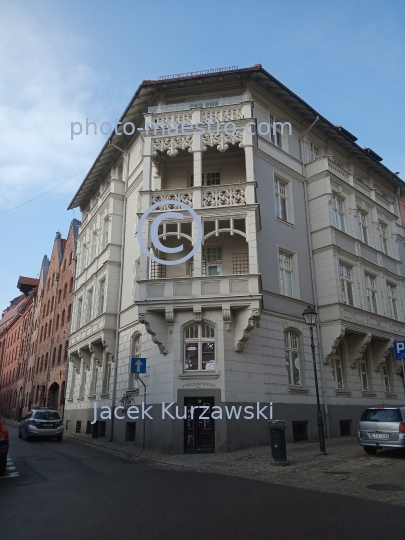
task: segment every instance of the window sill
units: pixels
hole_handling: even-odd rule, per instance
[[[77,399],[78,403],[80,401],[84,401],[84,397],[78,397]]]
[[[397,394],[389,392],[385,392],[385,397],[390,398],[396,398],[398,397]]]
[[[376,395],[376,393],[371,391],[362,391],[362,395],[365,397],[375,397]]]
[[[279,222],[283,223],[291,227],[295,228],[295,224],[282,219],[283,218],[278,218],[276,215],[276,220]]]
[[[338,396],[351,396],[352,392],[344,389],[335,389],[335,395]]]
[[[89,395],[88,397],[87,395],[88,400],[93,401],[91,400],[96,400],[96,395]]]
[[[73,403],[73,398],[67,398],[67,400],[66,401],[70,403]]]
[[[104,399],[108,399],[109,397],[109,392],[108,392],[104,394],[100,394],[100,398]]]
[[[202,372],[194,371],[196,372],[184,373],[183,373],[179,375],[179,379],[183,380],[192,379],[216,379],[220,377],[221,372]]]
[[[288,388],[288,392],[291,394],[307,394],[309,393],[309,389],[304,387],[292,385],[289,385]]]
[[[134,396],[139,395],[139,388],[135,388],[131,389],[128,389],[126,390],[126,394],[130,396]]]

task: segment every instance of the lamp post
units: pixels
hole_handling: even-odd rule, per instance
[[[324,425],[320,405],[318,382],[315,352],[315,348],[313,336],[313,328],[317,321],[317,313],[314,308],[308,306],[304,311],[302,315],[305,321],[310,330],[311,344],[313,363],[315,382],[317,405],[317,420],[319,440],[320,451],[320,455],[327,455],[325,446]]]

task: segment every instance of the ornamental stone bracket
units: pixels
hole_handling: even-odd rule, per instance
[[[168,352],[164,345],[158,339],[155,332],[151,329],[150,324],[146,319],[146,314],[144,313],[139,313],[138,318],[139,322],[144,325],[146,330],[151,336],[152,341],[157,345],[161,354],[166,355]]]
[[[76,372],[76,374],[79,374],[80,372],[81,362],[80,357],[78,353],[78,351],[71,351],[69,355],[69,362],[71,362]]]
[[[165,318],[169,331],[170,335],[171,334],[173,333],[174,323],[174,312],[172,306],[170,309],[165,311]]]
[[[354,348],[358,351],[354,354],[356,355],[352,361],[350,365],[351,368],[354,369],[356,368],[358,364],[362,359],[367,348],[367,347],[371,341],[372,335],[370,331],[362,336],[361,337],[357,342]]]
[[[89,350],[95,360],[98,367],[102,367],[103,359],[103,347],[101,342],[95,343],[94,342],[89,344]]]
[[[336,327],[334,325],[331,329],[327,327],[322,329],[323,336],[326,343],[326,350],[330,349],[330,353],[324,358],[323,364],[327,364],[331,361],[338,357],[338,348],[342,339],[343,339],[346,330],[344,326],[340,326]]]
[[[260,320],[261,316],[260,314],[260,310],[255,308],[256,309],[252,309],[251,314],[248,320],[248,323],[246,327],[243,332],[243,335],[236,345],[235,348],[235,352],[243,352],[245,343],[250,339],[250,335],[255,326],[260,328]]]
[[[109,344],[105,339],[103,340],[102,341],[102,346],[104,347],[107,360],[110,365],[115,361],[114,354],[110,353],[109,350]]]
[[[386,362],[391,349],[393,348],[393,339],[388,339],[390,340],[386,340],[379,342],[373,342],[373,357],[378,359],[375,367],[375,371],[379,373],[382,369],[382,367]]]
[[[227,332],[230,332],[231,328],[231,324],[232,320],[231,315],[231,310],[229,305],[223,305],[222,310],[222,317],[225,324],[225,328]]]

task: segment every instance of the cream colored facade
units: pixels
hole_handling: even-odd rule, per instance
[[[147,357],[147,374],[141,378],[147,389],[147,404],[153,406],[154,420],[146,422],[146,445],[168,452],[188,451],[188,442],[205,434],[192,434],[185,419],[161,420],[160,403],[176,403],[181,411],[190,400],[209,400],[217,406],[253,406],[273,403],[274,415],[286,419],[288,439],[316,436],[315,388],[309,334],[301,315],[307,305],[317,305],[320,324],[315,333],[321,397],[328,433],[335,437],[356,426],[359,414],[371,401],[404,401],[404,389],[398,366],[392,357],[392,341],[404,335],[404,318],[402,265],[405,261],[403,231],[399,218],[397,190],[402,183],[373,156],[356,145],[353,137],[321,117],[314,125],[317,114],[259,66],[244,70],[234,70],[218,75],[143,82],[120,121],[131,121],[138,128],[133,136],[112,135],[71,203],[84,211],[79,237],[72,334],[70,340],[70,367],[66,412],[70,428],[90,431],[94,405],[117,407],[123,398],[141,408],[145,388],[130,371],[131,357]],[[141,232],[145,243],[159,259],[179,257],[158,252],[151,243],[149,226],[162,211],[182,212],[184,220],[165,220],[158,232],[163,245],[174,247],[182,243],[187,253],[197,238],[197,227],[190,215],[175,204],[179,200],[196,210],[204,229],[203,242],[190,261],[172,266],[153,263],[139,247],[138,221],[152,204],[168,199],[174,203],[156,208]],[[268,442],[267,424],[264,419],[223,418],[210,427],[211,450],[220,451]],[[98,433],[142,444],[143,420],[106,419]],[[206,121],[235,123],[236,134],[225,133],[223,124],[213,135],[198,133],[195,124]],[[253,134],[261,123],[289,122],[292,132]],[[170,122],[193,125],[186,134],[167,134]],[[104,311],[99,312],[100,284],[104,282]],[[359,226],[360,212],[366,215],[366,231]],[[166,130],[146,128],[146,123],[164,125]]]

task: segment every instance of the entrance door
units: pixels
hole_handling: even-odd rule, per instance
[[[184,403],[187,408],[187,418],[184,427],[184,453],[206,453],[215,452],[215,430],[214,421],[211,417],[211,412],[214,405],[214,397],[206,398],[186,398]],[[194,407],[193,412],[191,407]]]

